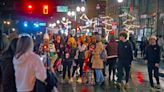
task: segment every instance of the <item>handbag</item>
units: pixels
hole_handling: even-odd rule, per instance
[[[55,86],[56,88],[57,86],[57,82],[58,82],[56,77],[54,75],[50,70],[47,70],[47,76],[46,83],[47,81],[46,90],[47,92],[51,92]]]
[[[58,81],[55,75],[51,72],[50,67],[51,66],[50,61],[51,63],[50,58],[49,60],[47,56],[47,68],[48,66],[47,71],[47,75],[46,84],[47,82],[46,87],[46,92],[51,92],[53,89],[53,87],[57,87],[57,83]]]
[[[47,92],[46,89],[46,84],[43,82],[37,79],[36,78],[34,89],[32,92]]]

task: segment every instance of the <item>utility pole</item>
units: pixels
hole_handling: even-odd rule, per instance
[[[159,27],[159,18],[160,14],[159,9],[159,0],[157,0],[157,4],[156,8],[157,6],[156,11],[156,23],[157,21],[156,26],[156,33],[157,31],[156,35],[159,36],[160,33],[159,30],[160,32]]]

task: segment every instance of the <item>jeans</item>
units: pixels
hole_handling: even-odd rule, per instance
[[[104,82],[105,79],[104,78],[102,71],[102,69],[95,69],[96,77],[96,83],[100,85]]]
[[[157,84],[160,84],[159,79],[159,68],[154,66],[156,65],[154,64],[148,64],[148,69],[149,79],[151,87],[154,87],[153,78],[153,70],[154,72],[154,76],[157,82]]]
[[[125,69],[125,77],[126,83],[128,83],[130,75],[130,71],[131,65],[129,62],[119,61],[118,64],[118,77],[117,82],[120,83],[122,82],[122,78],[124,74],[123,69]]]
[[[114,82],[115,78],[116,68],[116,62],[117,58],[112,58],[107,60],[107,65],[109,65],[109,80],[111,80],[111,74],[113,70],[113,77],[112,75],[113,79]]]
[[[72,61],[64,61],[62,62],[63,64],[63,79],[65,79],[66,73],[66,68],[68,72],[68,76],[69,80],[71,77],[71,73],[70,72],[72,64]],[[67,67],[68,67],[68,68],[67,69]]]
[[[80,68],[80,77],[84,76],[83,75],[83,69],[84,59],[78,59],[78,61]]]

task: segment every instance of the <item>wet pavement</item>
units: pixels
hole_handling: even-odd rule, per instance
[[[108,75],[105,79],[106,79],[105,85],[100,87],[101,86],[97,86],[82,84],[76,83],[74,82],[69,84],[67,83],[63,83],[65,84],[59,83],[59,84],[58,88],[59,92],[151,92],[150,89],[148,76],[147,69],[146,65],[142,59],[138,59],[134,61],[133,60],[131,74],[131,78],[129,82],[129,86],[128,90],[124,91],[126,90],[121,90],[116,87],[113,83],[109,83],[108,79]],[[161,62],[160,67],[160,77],[161,89],[157,91],[154,92],[164,92],[164,75],[163,77],[164,73],[164,62]],[[154,82],[155,84],[155,81]]]

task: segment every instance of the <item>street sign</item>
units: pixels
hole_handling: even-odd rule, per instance
[[[57,12],[68,12],[68,6],[57,6]]]
[[[40,26],[46,26],[46,23],[42,22],[43,23],[39,23]]]

